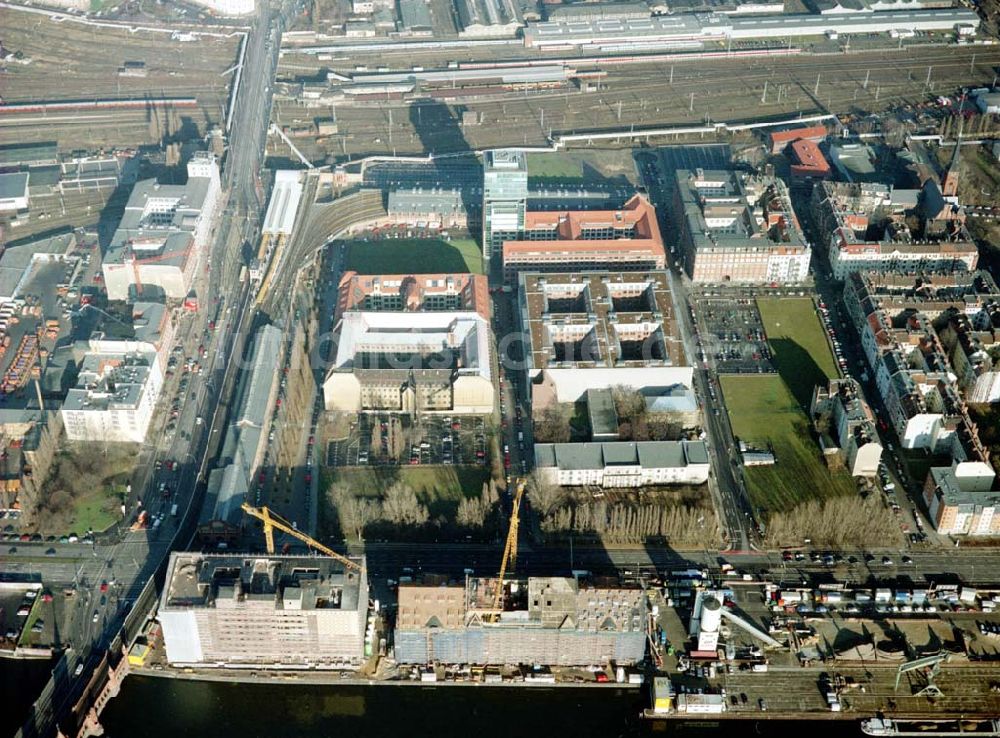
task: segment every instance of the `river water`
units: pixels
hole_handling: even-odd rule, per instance
[[[240,684],[129,676],[119,696],[110,702],[101,719],[109,738],[151,737],[272,738],[287,736],[301,738],[406,736],[410,738],[481,738],[516,736],[527,738],[601,737],[662,735],[721,736],[795,736],[852,738],[862,735],[854,723],[753,722],[649,723],[638,718],[646,693],[637,690],[524,687],[519,688],[394,685],[373,686]]]

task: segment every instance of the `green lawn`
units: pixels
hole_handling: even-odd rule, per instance
[[[538,182],[565,183],[580,183],[613,180],[633,180],[635,176],[635,169],[630,150],[595,150],[582,152],[534,153],[527,154],[528,175],[530,179]]]
[[[427,506],[432,519],[440,515],[452,520],[461,497],[475,497],[481,493],[483,484],[488,480],[489,467],[473,466],[435,466],[356,467],[332,469],[330,477],[332,482],[347,482],[355,493],[376,496],[392,483],[399,481],[412,488],[421,502]]]
[[[777,461],[776,465],[765,467],[749,467],[744,470],[750,496],[755,507],[770,511],[789,510],[800,502],[817,497],[851,494],[855,491],[853,481],[846,472],[831,473],[826,467],[812,433],[807,416],[781,377],[773,375],[723,375],[720,379],[733,430],[737,437],[755,446],[773,448]]]
[[[116,523],[121,517],[120,509],[121,501],[124,490],[117,488],[101,487],[81,494],[75,501],[66,532],[74,532],[82,536],[91,530],[98,533],[106,530]]]
[[[481,250],[474,240],[466,238],[448,241],[441,239],[390,239],[370,241],[354,241],[350,243],[345,267],[361,274],[391,274],[467,272],[483,274],[483,267]]]
[[[761,298],[756,301],[773,354],[773,363],[802,408],[808,409],[814,387],[838,376],[837,365],[830,348],[825,330],[811,298]]]

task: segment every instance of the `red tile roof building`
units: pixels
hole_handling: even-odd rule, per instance
[[[644,196],[636,194],[618,210],[596,211],[551,211],[527,213],[523,239],[503,241],[503,261],[505,276],[509,279],[521,271],[566,271],[570,269],[650,270],[664,268],[667,261],[654,207]]]
[[[825,126],[820,125],[804,128],[800,128],[782,131],[774,132],[770,134],[771,154],[780,154],[791,142],[802,139],[808,140],[818,143],[826,139],[828,132]]]
[[[474,311],[486,320],[490,320],[489,288],[487,278],[483,275],[464,273],[442,274],[386,275],[361,275],[353,271],[347,271],[342,276],[338,290],[336,320],[340,319],[344,312],[353,310],[362,311]]]
[[[794,179],[825,179],[831,175],[831,168],[821,151],[817,143],[809,139],[798,139],[791,144],[793,155],[793,162],[791,166],[791,174]]]

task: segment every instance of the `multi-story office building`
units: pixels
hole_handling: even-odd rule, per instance
[[[522,151],[510,149],[486,150],[484,159],[483,209],[482,213],[484,258],[489,262],[500,250],[504,240],[517,240],[524,231],[528,194],[528,179],[526,157]]]
[[[653,400],[658,396],[675,394],[679,385],[691,389],[693,370],[689,365],[682,345],[669,277],[666,272],[624,272],[596,271],[585,273],[521,273],[518,284],[517,307],[523,339],[526,343],[524,361],[532,393],[532,407],[536,412],[552,403],[578,402],[584,398],[588,390],[622,385],[643,393]]]
[[[171,553],[157,617],[162,627],[167,659],[171,665],[200,667],[307,668],[325,669],[358,667],[364,659],[364,642],[368,610],[368,584],[364,559],[357,559],[358,569],[351,568],[334,559],[319,557],[220,555],[185,552]]]
[[[340,318],[337,329],[338,340],[336,354],[324,384],[325,407],[347,412],[487,414],[493,411],[495,394],[492,376],[491,336],[488,321],[476,312],[456,311],[385,312],[347,311]]]
[[[67,436],[71,441],[143,442],[149,425],[162,383],[162,374],[154,352],[144,353],[135,352],[114,354],[87,353],[81,363],[76,387],[69,391],[62,407],[61,412]]]
[[[136,184],[126,205],[124,214],[105,255],[102,266],[108,298],[114,300],[128,300],[130,287],[139,295],[145,289],[155,288],[168,298],[184,299],[191,289],[198,265],[208,244],[221,188],[216,158],[208,152],[198,152],[188,164],[188,182],[183,185],[164,185],[151,178]]]
[[[504,277],[511,280],[522,271],[544,271],[565,272],[568,268],[591,271],[607,269],[624,270],[647,270],[664,269],[665,253],[654,206],[643,195],[634,195],[621,208],[613,210],[563,211],[535,211],[527,213],[522,238],[502,240]]]
[[[487,276],[466,273],[395,275],[361,275],[353,271],[347,271],[342,276],[339,287],[336,320],[348,311],[393,312],[419,312],[462,311],[475,312],[488,321],[491,314]]]
[[[787,188],[780,179],[724,170],[677,170],[674,207],[687,271],[695,283],[718,283],[727,282],[749,284],[799,282],[807,278],[811,253],[791,204]]]

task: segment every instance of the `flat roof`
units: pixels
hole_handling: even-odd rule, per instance
[[[12,173],[0,173],[0,198],[7,199],[22,197],[26,197],[28,192],[29,172],[14,172]]]
[[[349,568],[336,559],[316,556],[285,556],[241,554],[209,554],[193,552],[173,552],[170,557],[164,589],[161,599],[161,610],[214,609],[218,601],[255,602],[255,607],[279,611],[285,610],[285,600],[292,601],[291,611],[328,609],[351,611],[367,608],[368,602],[359,602],[362,578],[366,576],[364,557],[349,557],[362,567],[360,571]]]
[[[637,272],[594,271],[581,274],[522,272],[519,280],[518,301],[522,328],[526,331],[530,350],[526,357],[529,370],[566,366],[583,369],[591,367],[621,368],[628,367],[684,366],[686,362],[668,278],[663,271]],[[580,343],[581,354],[572,356],[561,355],[557,343]]]
[[[273,235],[291,235],[303,190],[303,186],[301,182],[301,172],[297,170],[278,170],[275,175],[275,181],[261,233]]]
[[[636,442],[616,441],[607,442],[535,444],[535,460],[538,467],[553,467],[563,470],[593,470],[604,469],[610,466],[635,466],[648,469],[661,468],[680,468],[695,464],[709,464],[709,458],[705,441],[654,441]]]

